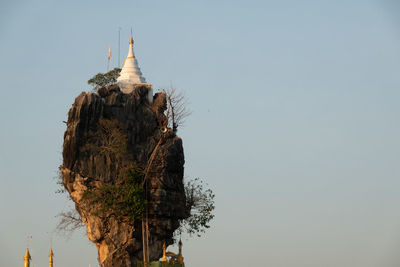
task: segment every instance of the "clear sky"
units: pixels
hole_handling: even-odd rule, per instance
[[[76,96],[82,91],[91,90],[86,81],[98,72],[105,72],[108,44],[112,50],[112,66],[118,65],[118,27],[122,27],[121,38],[121,62],[127,53],[130,28],[134,29],[135,51],[144,76],[157,88],[173,85],[187,94],[193,114],[179,133],[183,139],[186,159],[185,171],[188,178],[202,177],[216,193],[216,217],[210,230],[203,237],[184,240],[184,255],[188,267],[212,266],[337,267],[394,267],[400,265],[400,73],[400,5],[398,1],[371,1],[367,0],[337,1],[234,1],[149,0],[135,1],[38,1],[0,1],[0,128],[0,266],[15,267],[22,266],[28,235],[32,235],[31,248],[34,267],[45,266],[52,236],[56,267],[97,265],[97,251],[82,232],[77,232],[69,239],[52,233],[57,223],[55,215],[72,205],[65,196],[55,194],[57,187],[55,177],[62,158],[61,153],[67,113]]]

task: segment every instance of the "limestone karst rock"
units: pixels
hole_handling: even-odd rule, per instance
[[[64,135],[63,156],[63,163],[60,169],[64,185],[74,203],[77,210],[86,226],[87,236],[97,246],[99,263],[101,267],[136,266],[137,260],[142,260],[142,242],[141,221],[137,220],[133,223],[126,219],[115,216],[112,212],[99,215],[94,214],[92,205],[84,196],[85,191],[102,183],[114,183],[120,163],[106,158],[95,153],[82,153],[82,148],[87,141],[86,137],[89,131],[97,128],[100,119],[117,120],[127,134],[128,150],[135,161],[145,165],[161,137],[163,137],[158,149],[148,176],[149,186],[148,195],[150,243],[150,259],[154,260],[161,257],[163,241],[168,245],[173,242],[173,233],[179,225],[179,220],[185,218],[187,212],[185,208],[185,196],[183,183],[184,157],[182,140],[170,131],[164,132],[160,126],[166,119],[163,113],[166,107],[165,95],[161,93],[156,94],[153,103],[149,104],[147,98],[147,87],[138,87],[133,94],[123,94],[116,84],[108,87],[99,89],[98,93],[87,93],[83,92],[77,97],[68,114],[67,128]]]

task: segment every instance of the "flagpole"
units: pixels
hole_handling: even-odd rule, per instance
[[[109,65],[111,58],[111,49],[109,44],[108,49],[107,64],[107,73],[109,70]]]
[[[120,37],[121,27],[118,27],[118,68],[120,68]]]

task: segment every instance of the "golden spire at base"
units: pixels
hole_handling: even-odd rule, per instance
[[[182,243],[181,238],[178,244],[179,246],[179,252],[177,258],[178,262],[184,266],[182,252]]]
[[[167,262],[168,261],[166,257],[166,245],[164,241],[163,246],[163,256],[161,260],[161,262]]]
[[[51,247],[49,254],[49,267],[53,267],[53,258],[54,254],[52,250],[52,249]]]
[[[24,256],[24,267],[30,267],[30,264],[31,256],[29,252],[29,251],[28,247]]]

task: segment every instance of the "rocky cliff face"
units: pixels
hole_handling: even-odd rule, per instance
[[[137,261],[142,259],[142,243],[141,220],[132,222],[125,218],[116,216],[111,212],[100,215],[95,215],[93,204],[84,197],[85,191],[105,183],[115,183],[120,163],[116,160],[94,153],[82,153],[82,147],[86,145],[88,133],[97,128],[101,119],[116,120],[127,135],[128,145],[128,151],[136,162],[146,165],[157,144],[159,143],[148,177],[148,195],[150,243],[150,259],[155,260],[162,256],[162,245],[165,240],[167,245],[173,242],[173,233],[179,225],[179,220],[186,216],[184,186],[183,188],[184,157],[182,140],[169,130],[165,131],[161,126],[166,119],[163,113],[166,107],[165,95],[159,93],[155,95],[153,104],[148,104],[146,87],[138,87],[133,94],[123,94],[116,85],[100,89],[97,93],[81,93],[76,99],[69,112],[66,132],[64,133],[63,164],[60,168],[63,179],[63,183],[75,205],[77,210],[86,226],[88,238],[97,245],[98,253],[98,259],[101,267],[136,266]]]

